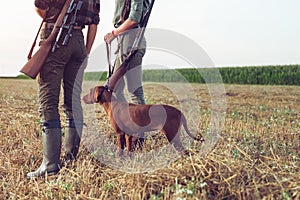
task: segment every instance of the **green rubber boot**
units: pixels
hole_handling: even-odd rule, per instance
[[[43,160],[41,166],[35,171],[27,174],[27,178],[32,178],[43,177],[47,174],[48,176],[53,175],[58,173],[60,169],[60,164],[61,144],[61,129],[59,128],[55,128],[51,129],[45,129],[42,131],[43,149],[44,153],[43,154]]]
[[[79,149],[81,139],[80,136],[77,131],[76,128],[72,128],[68,127],[67,129],[66,127],[65,137],[64,148],[65,152],[64,161],[66,165],[68,165],[74,161],[76,160]],[[81,130],[77,130],[80,132],[81,134]]]

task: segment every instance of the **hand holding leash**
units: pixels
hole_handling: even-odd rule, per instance
[[[114,31],[111,32],[106,34],[104,38],[104,41],[108,44],[110,44],[116,37],[114,33]]]

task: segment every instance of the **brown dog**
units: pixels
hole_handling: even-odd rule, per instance
[[[177,151],[186,153],[186,151],[182,144],[180,137],[178,133],[181,125],[182,124],[188,135],[195,140],[200,141],[204,141],[203,137],[197,138],[191,134],[187,126],[186,119],[182,112],[172,106],[164,105],[138,105],[125,102],[121,102],[116,100],[110,91],[108,91],[107,87],[101,86],[97,86],[90,89],[90,93],[84,96],[82,99],[86,104],[100,103],[104,108],[110,119],[112,127],[117,134],[118,152],[119,156],[121,156],[126,142],[127,152],[128,156],[130,151],[133,151],[137,142],[139,133],[147,132],[148,131],[161,130],[165,135],[170,143],[174,146]]]

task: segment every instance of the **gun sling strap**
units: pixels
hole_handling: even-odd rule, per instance
[[[57,23],[59,19],[63,19],[71,4],[71,1],[73,2],[74,0],[66,0],[64,6],[63,6],[59,15],[55,24],[56,29],[61,27],[57,27]],[[36,42],[39,34],[43,25],[44,21],[45,23],[45,19],[44,17],[39,27],[38,31],[36,35],[33,43],[29,52],[28,56],[27,57],[29,61],[32,57],[32,55],[35,45],[36,47]]]
[[[44,22],[44,17],[40,25],[37,33],[35,37],[34,41],[28,54],[27,58],[29,61],[32,57],[32,55],[35,45],[36,47],[36,42],[42,27]]]

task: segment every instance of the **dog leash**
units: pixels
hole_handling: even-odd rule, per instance
[[[112,75],[114,70],[114,66],[111,65],[111,44],[106,43],[107,60],[108,64],[108,72],[107,79],[109,79]]]
[[[115,64],[117,60],[115,58],[114,63],[112,66],[111,61],[111,43],[106,43],[106,50],[107,56],[108,70],[107,79],[108,79],[112,76],[113,72],[114,74]],[[117,50],[113,53],[116,55],[119,51],[121,48],[122,43],[124,38],[123,34],[122,36],[116,36],[118,37],[118,41]],[[119,42],[119,37],[121,38]]]

